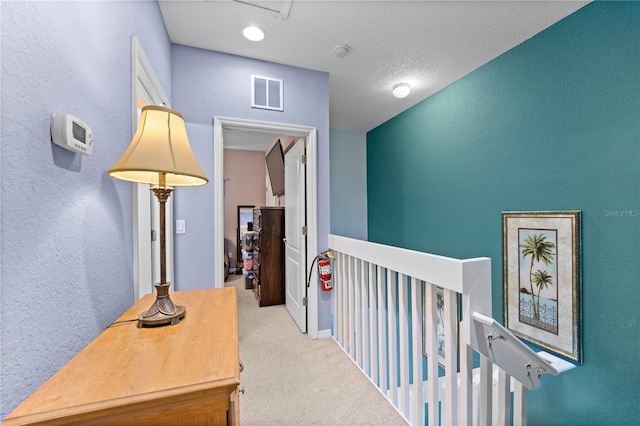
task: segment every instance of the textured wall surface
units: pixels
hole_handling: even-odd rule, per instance
[[[46,380],[133,303],[132,228],[131,184],[111,179],[105,174],[126,148],[131,138],[131,35],[137,35],[167,92],[170,88],[170,45],[156,2],[8,2],[2,1],[2,24],[1,212],[1,404],[0,413],[4,416]],[[93,156],[88,157],[74,154],[50,143],[50,116],[61,111],[75,115],[91,127],[94,138]]]
[[[640,50],[640,4],[636,2],[594,2],[374,130],[367,135],[369,236],[371,240],[460,258],[488,256],[492,259],[494,317],[502,321],[502,240],[501,217],[502,211],[582,210],[582,312],[584,364],[557,377],[543,377],[543,387],[528,394],[529,424],[616,425],[637,424],[640,375],[637,362],[640,338],[638,278],[640,274]]]
[[[191,145],[203,169],[209,176],[213,176],[213,116],[221,116],[317,127],[318,156],[317,160],[318,180],[318,250],[326,250],[329,227],[329,81],[327,73],[292,67],[179,45],[172,45],[172,65],[173,106],[184,114]],[[213,223],[214,217],[213,185],[176,190],[175,216],[186,220],[189,231],[175,240],[175,274],[176,288],[181,289],[212,287],[215,267],[213,260]],[[251,92],[250,78],[252,74],[284,79],[284,112],[250,108]],[[330,300],[322,298],[319,302],[319,329],[330,329]]]
[[[330,152],[331,233],[357,239],[367,240],[367,192],[366,133],[331,130],[330,135],[331,154]]]

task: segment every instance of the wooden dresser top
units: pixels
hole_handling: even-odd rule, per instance
[[[234,287],[215,289],[183,291],[170,293],[174,303],[186,306],[186,316],[178,325],[150,328],[137,328],[136,321],[113,324],[102,333],[13,411],[4,421],[2,425],[21,424],[28,418],[17,419],[22,416],[28,416],[30,422],[55,418],[62,414],[109,409],[122,405],[137,403],[194,392],[204,392],[216,388],[237,386],[239,382],[239,359],[237,309],[237,295]],[[125,312],[117,321],[133,319],[152,305],[156,295],[147,295]]]

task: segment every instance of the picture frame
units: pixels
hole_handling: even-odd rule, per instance
[[[582,363],[581,324],[581,212],[576,210],[566,211],[513,212],[502,212],[503,238],[503,299],[504,325],[515,335],[534,344],[578,363]]]

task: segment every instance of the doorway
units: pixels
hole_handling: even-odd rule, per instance
[[[214,146],[213,151],[214,159],[214,174],[213,178],[214,194],[214,242],[215,282],[218,287],[224,286],[224,236],[224,172],[223,168],[224,148],[224,130],[260,131],[276,134],[284,134],[307,139],[307,177],[305,187],[307,207],[307,243],[306,264],[310,265],[317,254],[317,171],[316,167],[317,149],[316,127],[283,124],[225,117],[214,117]],[[318,295],[316,291],[312,291],[308,294],[307,307],[307,332],[310,338],[318,339]],[[300,286],[307,285],[303,281]]]

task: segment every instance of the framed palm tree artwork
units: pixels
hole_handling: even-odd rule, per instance
[[[517,336],[543,348],[577,362],[582,362],[581,338],[580,261],[580,211],[546,211],[542,212],[502,212],[503,238],[503,302],[505,326]]]

